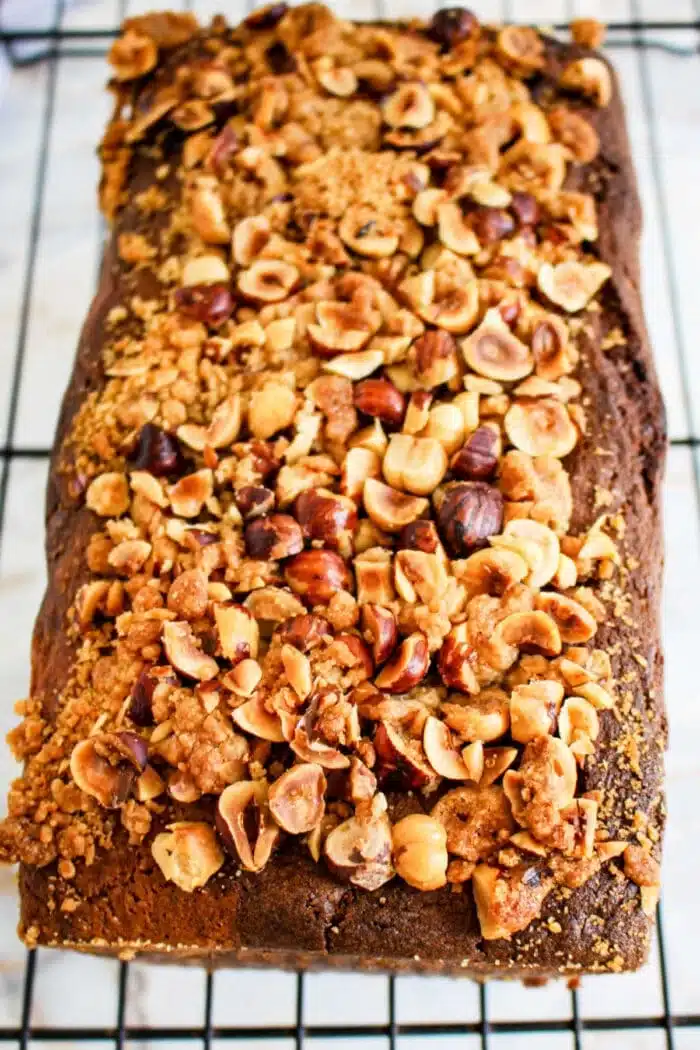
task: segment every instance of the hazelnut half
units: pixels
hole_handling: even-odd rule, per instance
[[[363,493],[364,505],[368,515],[375,524],[389,532],[398,532],[427,512],[429,505],[428,500],[421,497],[408,495],[374,478],[367,478],[364,484]]]
[[[324,842],[324,856],[329,867],[337,876],[366,890],[377,890],[395,875],[391,860],[392,841],[390,821],[385,814],[373,820],[362,820],[356,816],[345,821],[331,831]]]
[[[554,620],[544,612],[537,610],[512,613],[498,624],[494,633],[495,640],[503,642],[507,645],[539,651],[548,656],[555,656],[561,652],[562,640],[558,627]]]
[[[400,426],[405,413],[405,397],[392,382],[385,378],[366,379],[356,385],[354,391],[354,403],[357,410],[368,416],[379,419],[384,423],[391,426]]]
[[[460,780],[469,780],[470,776],[460,753],[453,744],[449,728],[437,718],[429,716],[426,720],[423,732],[423,745],[427,759],[437,774],[447,779]]]
[[[375,680],[377,687],[384,691],[394,693],[403,693],[413,688],[421,682],[427,672],[430,660],[430,656],[427,638],[420,632],[415,632],[403,640],[392,660],[386,664]]]
[[[505,323],[498,308],[492,308],[486,312],[484,319],[477,329],[460,343],[467,365],[480,375],[494,380],[507,382],[521,379],[530,374],[534,366],[534,358],[530,348],[516,337]]]
[[[265,866],[279,837],[280,830],[271,817],[267,803],[268,785],[264,780],[254,781],[240,781],[225,788],[218,800],[216,816],[216,827],[226,847],[246,870],[257,872]]]
[[[219,669],[216,660],[202,651],[190,626],[186,621],[166,621],[163,625],[162,634],[163,646],[169,661],[175,670],[186,677],[202,681],[209,681],[217,675]]]
[[[394,650],[398,641],[398,631],[395,616],[391,610],[376,604],[370,603],[362,606],[362,621],[363,635],[371,645],[374,663],[378,665],[385,663]]]
[[[415,813],[405,817],[394,826],[392,835],[394,862],[397,874],[410,885],[425,892],[436,890],[445,885],[448,860],[445,829],[441,824],[425,814]]]
[[[124,731],[117,733],[105,733],[96,735],[78,743],[72,750],[70,760],[70,771],[76,785],[87,794],[96,799],[104,808],[117,808],[127,800],[138,777],[147,766],[147,742],[136,734]]]
[[[578,441],[578,432],[565,406],[558,399],[546,398],[517,401],[508,409],[504,419],[504,428],[509,439],[515,447],[533,457],[548,456],[563,458],[572,451]]]
[[[294,510],[296,518],[306,539],[319,541],[328,546],[342,549],[343,553],[349,552],[352,536],[357,520],[357,509],[353,500],[346,496],[336,494],[326,489],[309,489],[299,494],[296,500]]]
[[[381,721],[377,727],[373,741],[377,757],[376,773],[380,783],[390,778],[402,787],[411,788],[420,788],[437,781],[437,775],[425,756],[421,741],[405,733],[400,725],[387,721]]]
[[[214,608],[214,616],[219,639],[219,647],[224,658],[234,663],[250,658],[254,659],[258,656],[259,634],[259,629],[255,618],[248,609],[238,604],[216,604]]]
[[[433,492],[442,480],[447,470],[448,464],[447,455],[442,444],[435,438],[422,438],[404,434],[392,434],[382,465],[384,476],[388,483],[398,489],[402,489],[417,495],[426,495]]]
[[[233,711],[233,720],[240,729],[258,739],[281,744],[285,739],[279,717],[271,714],[266,710],[262,698],[257,697],[247,701]]]
[[[447,834],[447,848],[450,853],[473,862],[486,858],[503,846],[515,827],[507,797],[501,787],[495,786],[483,787],[466,785],[452,790],[441,798],[431,812],[431,816],[445,827]]]
[[[204,885],[221,867],[224,862],[224,855],[217,843],[213,827],[202,822],[187,822],[175,822],[168,826],[168,831],[157,834],[151,846],[151,852],[153,857],[165,878],[172,882],[185,892],[191,892]]]
[[[326,778],[320,765],[312,763],[302,763],[289,769],[270,785],[268,796],[268,804],[272,815],[278,824],[289,833],[295,835],[303,834],[311,830],[321,821],[325,810],[325,800]]]

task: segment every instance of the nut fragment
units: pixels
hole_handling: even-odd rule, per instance
[[[224,658],[234,663],[250,658],[254,659],[258,656],[259,636],[259,628],[256,620],[249,610],[242,605],[232,604],[215,604],[214,611],[215,620],[219,641],[219,647]]]
[[[245,541],[247,553],[251,558],[262,561],[283,559],[299,553],[305,546],[301,527],[290,515],[275,513],[250,521],[245,528]]]
[[[476,372],[488,378],[500,381],[513,381],[523,378],[532,371],[534,364],[533,356],[529,348],[514,336],[504,321],[499,310],[494,308],[487,311],[483,321],[473,333],[463,340],[461,344],[466,363]]]
[[[392,382],[384,378],[367,379],[357,384],[354,391],[354,404],[358,411],[373,418],[379,418],[382,422],[392,426],[399,426],[403,419],[405,411],[405,398]]]
[[[516,72],[526,75],[541,68],[544,64],[544,43],[541,35],[535,30],[527,26],[515,25],[506,25],[497,34],[496,46],[500,57]]]
[[[435,782],[437,778],[435,771],[425,758],[421,742],[403,731],[401,726],[387,721],[381,721],[376,730],[374,738],[374,745],[377,757],[377,765],[376,770],[378,778],[381,782],[389,778],[403,788],[419,788]]]
[[[510,939],[512,935],[524,929],[540,914],[544,900],[554,886],[554,880],[536,866],[519,865],[508,869],[483,864],[476,867],[472,876],[472,883],[482,937],[486,940]]]
[[[268,713],[261,698],[254,698],[244,703],[233,711],[233,720],[240,729],[258,739],[279,743],[284,742],[285,738],[278,716]]]
[[[498,489],[482,481],[455,483],[447,487],[439,504],[437,518],[439,531],[450,553],[457,558],[466,556],[487,543],[489,537],[500,532],[503,520],[503,499]]]
[[[434,438],[419,438],[404,434],[392,434],[382,465],[383,473],[388,483],[395,488],[402,489],[417,495],[425,495],[433,492],[443,478],[448,466],[447,454],[441,443]]]
[[[570,313],[582,310],[590,301],[613,273],[608,265],[597,261],[586,263],[572,260],[553,265],[545,262],[540,268],[538,274],[538,288],[549,300]]]
[[[470,779],[469,773],[459,752],[453,744],[449,728],[437,718],[429,716],[426,720],[423,732],[423,746],[428,760],[437,774],[445,778],[456,780],[466,780]]]
[[[599,153],[600,145],[598,134],[592,125],[582,116],[574,110],[564,106],[557,106],[548,112],[547,117],[551,129],[556,139],[566,147],[577,162],[583,164],[591,163]]]
[[[553,398],[539,398],[531,400],[516,401],[507,412],[504,421],[504,426],[508,437],[515,447],[533,457],[545,456],[563,458],[572,451],[578,441],[578,432],[565,406],[560,401]]]
[[[435,106],[431,95],[426,86],[418,82],[402,84],[395,92],[386,99],[382,105],[382,114],[386,123],[395,128],[411,128],[420,129],[425,127],[431,123],[435,116]]]
[[[363,634],[372,647],[372,654],[375,665],[380,665],[388,659],[394,650],[398,641],[398,631],[395,617],[392,611],[377,604],[369,603],[362,606],[362,620]]]
[[[551,581],[559,569],[560,548],[559,539],[552,530],[539,522],[517,518],[508,522],[502,535],[491,538],[491,542],[495,548],[512,550],[525,560],[530,570],[525,582],[531,587],[538,590]]]
[[[218,800],[216,816],[216,827],[227,849],[242,865],[246,870],[257,872],[265,866],[280,833],[279,828],[272,820],[267,803],[268,785],[264,780],[254,781],[240,781],[225,788]]]
[[[508,730],[510,721],[508,695],[500,688],[490,688],[468,698],[460,697],[460,703],[447,702],[442,705],[442,712],[446,723],[464,740],[471,742],[479,741],[487,743],[502,737]]]
[[[155,67],[158,59],[158,50],[156,44],[150,36],[132,29],[126,29],[122,36],[115,40],[111,46],[108,55],[108,60],[118,81],[129,81],[143,76]]]
[[[379,527],[391,532],[397,532],[427,512],[429,505],[425,498],[408,495],[393,488],[374,478],[370,478],[365,481],[363,491],[363,502],[368,515]]]
[[[428,671],[430,658],[429,649],[426,637],[420,632],[415,632],[403,640],[392,660],[386,664],[375,680],[377,687],[385,692],[398,693],[405,692],[418,685]]]
[[[348,497],[336,494],[326,489],[310,489],[299,494],[295,503],[295,514],[305,538],[322,542],[323,544],[345,552],[350,549],[352,534],[357,521],[357,509],[353,501]]]
[[[250,398],[248,413],[248,425],[253,436],[262,440],[267,440],[292,424],[297,409],[297,399],[293,390],[285,384],[273,380],[265,383],[262,388],[253,392]]]
[[[221,867],[224,862],[224,855],[217,842],[214,830],[211,826],[202,822],[188,822],[175,822],[168,826],[168,831],[157,834],[151,846],[151,852],[153,857],[165,878],[174,883],[182,890],[189,893],[205,885],[208,881]]]
[[[374,258],[381,258],[393,255],[397,250],[399,243],[399,237],[390,223],[370,208],[349,208],[345,213],[338,227],[338,233],[344,244],[359,255]],[[351,346],[336,348],[351,350]]]
[[[376,479],[380,476],[381,459],[378,453],[372,449],[359,447],[349,449],[343,461],[341,473],[341,490],[343,494],[358,502],[362,499],[365,483],[369,478]]]
[[[528,564],[522,556],[514,551],[507,549],[486,548],[475,552],[466,561],[453,563],[453,572],[466,587],[469,598],[482,594],[501,597],[509,586],[522,582],[528,574],[529,568]]]
[[[543,736],[553,732],[564,693],[562,684],[555,681],[539,680],[525,685],[516,686],[511,695],[510,702],[511,736],[519,743],[526,743],[539,736]]]
[[[250,216],[239,221],[235,226],[232,239],[232,247],[234,260],[240,267],[249,267],[264,249],[270,237],[270,223],[266,216]]]
[[[422,387],[430,389],[449,382],[458,374],[457,345],[453,337],[449,332],[438,329],[429,329],[418,338],[413,345],[409,354],[416,376]]]
[[[498,463],[501,443],[500,434],[496,429],[490,426],[480,426],[469,436],[461,449],[453,456],[450,466],[452,472],[457,478],[465,480],[486,480],[494,474]]]
[[[306,599],[312,604],[327,604],[339,590],[347,590],[351,584],[351,575],[345,562],[338,554],[329,550],[321,549],[303,551],[292,558],[285,564],[285,577],[292,590]]]
[[[582,94],[593,101],[600,107],[604,107],[608,105],[612,97],[612,80],[609,68],[602,60],[594,57],[585,57],[573,61],[567,65],[562,74],[559,81],[560,86]]]
[[[469,642],[466,624],[460,624],[450,630],[444,640],[438,656],[438,670],[441,678],[445,685],[466,694],[475,694],[479,692],[479,685],[474,668],[477,658],[477,652]]]
[[[103,517],[118,517],[129,508],[129,488],[125,475],[119,472],[109,472],[97,476],[90,484],[86,493],[86,506],[95,513]]]
[[[117,808],[127,800],[138,777],[146,767],[147,757],[147,742],[135,733],[123,732],[98,734],[80,742],[72,750],[70,760],[70,771],[76,785],[87,794],[96,799],[104,808]]]
[[[140,430],[132,458],[132,465],[135,470],[144,470],[157,477],[167,476],[177,471],[181,461],[180,446],[175,436],[166,432],[153,423],[147,423]]]
[[[271,814],[282,829],[293,835],[304,834],[319,824],[325,811],[325,799],[326,780],[322,767],[312,763],[303,763],[290,768],[269,786],[268,803]]]
[[[249,520],[266,515],[275,507],[275,495],[273,491],[263,486],[247,485],[237,490],[235,496],[236,504],[244,519]]]
[[[394,871],[391,861],[392,838],[390,822],[385,814],[373,820],[360,820],[357,816],[349,818],[331,831],[324,843],[324,855],[330,869],[338,876],[366,890],[377,890],[394,876]]]
[[[597,630],[597,623],[593,614],[579,602],[570,597],[552,592],[543,592],[537,596],[536,605],[541,610],[555,623],[562,640],[568,644],[578,645],[589,641],[595,634]]]
[[[241,272],[238,277],[237,284],[241,293],[252,300],[269,303],[283,301],[291,292],[299,277],[299,272],[295,266],[282,260],[265,259],[254,261],[248,269]]]
[[[449,852],[472,862],[484,859],[499,849],[515,828],[507,798],[502,788],[496,786],[482,787],[466,785],[452,790],[441,798],[431,812],[431,816],[445,827],[447,834],[447,847]]]
[[[216,660],[204,653],[199,646],[190,626],[186,621],[168,621],[163,624],[163,645],[168,659],[176,671],[187,677],[201,681],[209,681],[217,675],[219,670]]]
[[[546,655],[553,656],[561,652],[562,640],[558,627],[554,620],[544,612],[536,611],[512,613],[499,623],[495,632],[495,638],[507,645],[539,651]]]
[[[441,824],[426,814],[416,813],[403,818],[394,826],[392,831],[394,864],[397,874],[410,885],[425,892],[439,889],[445,885],[448,860],[445,829]]]
[[[444,49],[453,48],[464,41],[478,36],[480,28],[476,16],[470,11],[462,7],[450,7],[437,10],[431,19],[427,30],[430,38],[441,44]]]
[[[208,602],[207,578],[205,573],[197,569],[183,571],[173,582],[168,590],[167,601],[167,607],[179,617],[186,620],[196,620],[205,614]]]
[[[322,68],[316,71],[316,75],[319,82],[331,95],[344,98],[351,96],[357,89],[358,83],[357,78],[353,70],[347,67],[338,67],[336,68]]]

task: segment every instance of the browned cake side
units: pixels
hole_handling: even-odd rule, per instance
[[[640,210],[618,88],[598,61],[577,83],[571,63],[590,52],[518,31],[481,29],[467,13],[436,16],[430,26],[352,27],[313,4],[290,12],[280,5],[238,29],[197,30],[187,15],[134,19],[113,51],[119,107],[104,141],[102,203],[115,228],[61,415],[46,505],[49,584],[34,635],[32,689],[11,743],[25,764],[0,835],[4,856],[21,862],[21,934],[28,943],[239,963],[523,975],[633,969],[645,959],[658,884],[665,726],[658,616],[661,563],[659,493],[664,454],[664,418],[640,305],[638,254]],[[384,509],[354,482],[345,458],[348,446],[377,449],[377,433],[356,432],[379,415],[387,434],[418,433],[402,475],[384,456],[382,480],[422,500],[420,455],[445,448],[444,499],[411,508],[405,494]],[[513,453],[543,401],[559,404],[538,441],[576,442],[549,488],[531,489]],[[508,524],[527,517],[549,527],[565,557],[541,586],[531,582],[553,550]],[[438,310],[403,282],[431,265],[443,266],[448,289]],[[474,807],[462,825],[443,805],[432,821],[397,823],[457,789]],[[227,784],[257,782],[259,807],[233,835],[236,799]],[[599,291],[574,303],[584,271],[575,270],[583,257],[611,268]],[[476,343],[470,361],[460,346],[492,307],[510,327]],[[425,172],[444,200],[462,200],[440,228],[426,216]],[[308,764],[305,801],[283,792],[278,781],[295,756]],[[279,238],[233,236],[242,219],[265,212]],[[380,653],[376,605],[398,624],[401,647]],[[294,259],[295,274],[285,270],[251,286],[256,259]],[[244,613],[227,623],[214,612],[245,603],[263,624],[259,652]],[[172,434],[170,465],[146,448],[149,423]],[[294,487],[335,493],[329,513],[290,497]],[[569,288],[553,287],[537,269],[573,259]],[[576,756],[575,800],[567,795],[556,744]],[[393,570],[370,572],[360,555],[370,547],[392,551]],[[469,164],[489,168],[473,195],[453,189]],[[354,574],[323,555],[315,566],[297,558],[302,542],[308,550],[341,552]],[[453,321],[471,279],[479,291],[472,321]],[[341,219],[362,193],[364,224],[350,236]],[[497,533],[503,561],[467,561]],[[188,646],[162,633],[169,617],[199,639]],[[309,301],[331,298],[337,300],[309,333]],[[402,512],[434,523],[402,530],[381,516]],[[286,391],[254,400],[272,373],[285,373]],[[355,847],[345,855],[329,837],[344,820]],[[181,264],[197,255],[209,269],[193,286]],[[456,435],[449,410],[426,416],[431,403],[464,405]],[[297,522],[250,515],[266,499]],[[384,374],[394,386],[359,386],[379,347],[372,379]],[[483,729],[487,705],[507,720],[499,733]],[[429,718],[451,726],[431,747],[425,729]],[[257,329],[296,312],[304,326]],[[419,237],[458,248],[421,255]],[[277,840],[252,852],[257,827]],[[320,429],[299,455],[311,416]],[[506,374],[524,353],[530,362],[517,377]],[[214,496],[196,489],[214,470]],[[556,168],[565,156],[567,172],[564,197]],[[388,153],[406,168],[376,167]],[[487,457],[504,442],[494,470]]]

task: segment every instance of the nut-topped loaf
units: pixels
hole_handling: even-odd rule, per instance
[[[25,770],[13,786],[0,838],[4,858],[21,861],[21,934],[27,942],[103,951],[201,957],[211,962],[529,975],[634,969],[645,957],[658,890],[665,735],[658,619],[660,568],[659,488],[664,454],[663,414],[640,307],[637,250],[640,216],[618,91],[611,70],[595,51],[601,27],[581,21],[567,46],[525,27],[486,27],[464,9],[440,10],[429,23],[365,25],[342,21],[318,3],[289,9],[283,2],[260,10],[236,28],[167,12],[128,19],[110,51],[114,112],[101,146],[101,205],[114,231],[61,416],[47,498],[49,585],[34,636],[32,691],[10,741]]]

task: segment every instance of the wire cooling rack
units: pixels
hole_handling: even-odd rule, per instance
[[[679,797],[680,825],[669,832],[667,892],[667,933],[660,913],[651,963],[640,975],[586,979],[579,991],[559,985],[524,990],[514,985],[480,985],[447,979],[298,975],[237,971],[212,974],[34,951],[21,954],[13,935],[14,901],[0,882],[0,1044],[22,1048],[71,1044],[123,1047],[218,1045],[400,1050],[409,1047],[496,1050],[698,1050],[700,1046],[700,984],[688,952],[700,934],[693,880],[692,829],[698,784],[692,729],[680,705],[668,790]],[[10,62],[0,106],[0,199],[13,213],[0,218],[0,323],[7,332],[0,361],[0,629],[0,679],[19,696],[26,687],[26,654],[16,650],[17,629],[27,638],[43,580],[41,560],[41,501],[53,424],[93,280],[103,232],[91,208],[90,143],[95,143],[108,106],[96,101],[105,71],[102,58],[122,16],[156,4],[103,0],[73,9],[58,0],[46,24],[10,27],[0,19],[0,42]],[[647,310],[669,413],[671,449],[668,507],[669,579],[675,622],[667,640],[672,725],[682,654],[692,639],[694,607],[682,598],[700,579],[698,427],[700,364],[691,354],[700,315],[696,285],[700,256],[694,254],[700,215],[700,0],[598,0],[579,7],[571,0],[528,0],[527,6],[475,0],[481,18],[519,17],[556,26],[583,12],[612,20],[607,45],[621,74],[647,218],[645,250]],[[340,13],[371,18],[430,12],[420,0],[347,0]],[[233,21],[245,13],[224,0],[219,4]],[[199,15],[211,15],[209,0],[192,5]],[[12,716],[3,711],[0,722],[9,728]],[[13,772],[1,769],[0,788]]]

